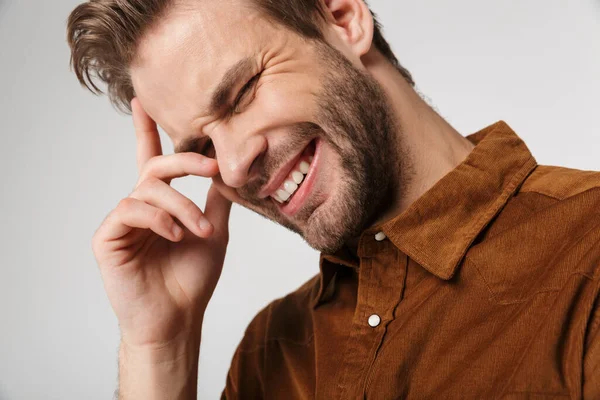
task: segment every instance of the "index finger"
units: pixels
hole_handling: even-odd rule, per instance
[[[136,98],[133,98],[131,102],[132,114],[137,141],[137,162],[138,172],[141,173],[146,162],[153,157],[162,155],[162,148],[156,122],[147,114],[141,105],[140,101]]]

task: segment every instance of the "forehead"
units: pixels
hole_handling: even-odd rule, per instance
[[[248,0],[205,0],[179,3],[145,34],[138,46],[135,62],[131,66],[131,76],[135,91],[144,108],[169,134],[173,136],[185,126],[191,123],[190,119],[198,118],[201,111],[207,110],[210,100],[209,96],[221,80],[226,70],[248,57],[259,59],[269,36],[275,28],[264,19],[257,10],[250,8]]]

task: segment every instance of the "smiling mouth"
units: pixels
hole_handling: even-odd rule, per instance
[[[281,204],[286,204],[290,202],[294,196],[300,189],[306,180],[305,179],[311,168],[312,161],[313,163],[316,146],[316,140],[312,140],[305,149],[297,161],[284,181],[280,186],[271,196],[275,201]]]
[[[278,207],[281,213],[285,215],[289,218],[293,217],[303,208],[313,191],[321,163],[320,150],[322,146],[322,140],[315,138],[302,154],[289,176],[293,179],[294,174],[299,181],[301,177],[293,172],[299,172],[303,175],[302,180],[299,185],[293,180],[294,185],[289,185],[288,190],[283,193],[279,192],[280,188],[272,195],[273,201]],[[277,199],[273,196],[277,195]]]
[[[286,204],[290,202],[294,196],[303,185],[314,158],[315,148],[315,140],[312,140],[304,150],[288,174],[279,187],[271,194],[271,198],[281,205]]]

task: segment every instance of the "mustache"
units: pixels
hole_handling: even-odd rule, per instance
[[[238,189],[238,194],[245,200],[256,206],[264,205],[264,199],[258,199],[258,192],[270,181],[272,176],[289,160],[291,154],[295,154],[301,149],[305,147],[316,137],[323,134],[323,130],[318,124],[311,122],[302,122],[291,126],[288,140],[274,149],[270,149],[255,160],[255,164],[252,168],[255,172],[256,177],[252,179],[243,187]]]

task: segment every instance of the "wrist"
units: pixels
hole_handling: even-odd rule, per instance
[[[166,363],[181,363],[199,355],[200,341],[200,336],[188,335],[190,336],[181,337],[163,344],[141,345],[135,345],[129,344],[125,338],[121,338],[119,353],[127,358],[131,362],[138,364],[158,365]]]
[[[179,325],[179,329],[175,330],[160,332],[166,335],[168,334],[169,339],[154,340],[150,341],[150,338],[138,332],[129,332],[122,329],[121,334],[121,339],[120,352],[125,353],[133,360],[145,363],[151,364],[181,360],[185,356],[195,353],[199,353],[202,325],[203,318],[197,318],[189,323],[182,321]]]
[[[200,340],[199,336],[170,342],[161,346],[131,346],[122,340],[119,351],[120,398],[127,400],[142,398],[150,400],[167,398],[185,400],[196,399],[196,394]]]

